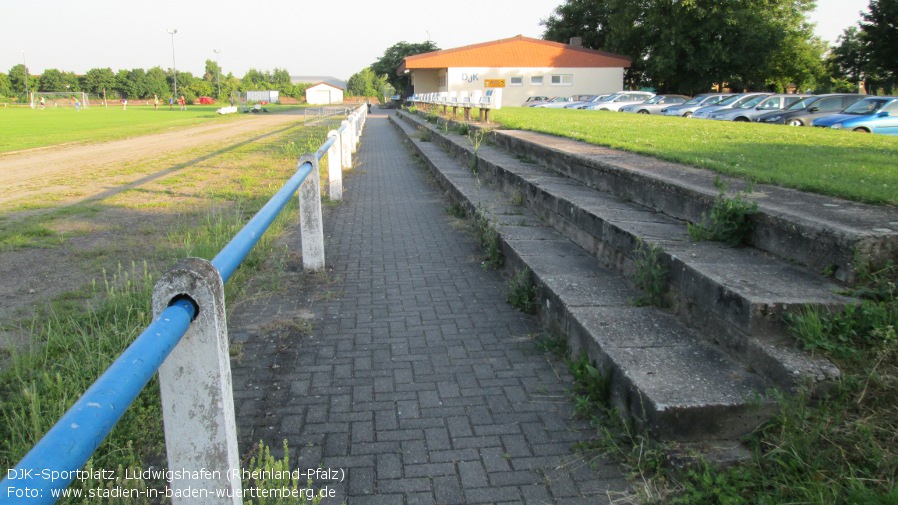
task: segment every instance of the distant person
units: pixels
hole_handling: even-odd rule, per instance
[[[173,110],[174,99],[173,96],[170,96],[169,101],[170,110]]]
[[[123,98],[120,100],[124,111],[125,110],[126,110],[128,102],[129,101],[125,98]]]
[[[159,100],[158,95],[156,94],[154,94],[153,105],[154,103],[154,110],[158,110]]]
[[[42,95],[39,100],[39,105],[41,110],[44,110],[45,108],[45,99]]]
[[[184,96],[182,95],[181,95],[178,100],[180,106],[180,110],[185,111],[187,110],[186,105],[186,101]]]

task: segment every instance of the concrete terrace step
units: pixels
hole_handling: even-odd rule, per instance
[[[499,233],[507,263],[514,269],[529,268],[540,291],[540,315],[547,324],[568,334],[574,355],[584,350],[610,378],[613,403],[633,421],[643,423],[658,437],[687,441],[734,438],[753,430],[771,411],[771,404],[762,400],[767,385],[764,380],[704,341],[674,317],[653,308],[635,308],[630,301],[637,295],[626,279],[599,264],[594,257],[533,215],[528,209],[510,204],[501,189],[483,184],[464,166],[433,142],[423,142],[414,135],[419,124],[394,121],[409,138],[414,150],[420,155],[452,199],[473,212],[487,214]]]
[[[477,153],[479,168],[506,190],[522,192],[535,213],[605,264],[627,275],[633,272],[635,255],[641,241],[661,246],[660,260],[670,269],[671,300],[676,313],[702,336],[779,386],[790,388],[805,380],[824,382],[838,376],[838,370],[828,361],[812,357],[797,349],[786,333],[784,316],[808,305],[823,307],[840,307],[854,301],[838,294],[839,286],[803,267],[780,260],[770,254],[751,247],[731,248],[713,242],[691,243],[683,221],[585,186],[571,179],[522,161],[501,149],[482,145]],[[471,156],[471,149],[467,140],[459,136],[433,137],[457,156]],[[415,118],[407,117],[419,125],[426,124]]]
[[[853,283],[856,274],[855,262],[859,260],[881,267],[889,262],[898,260],[898,209],[887,206],[876,206],[774,186],[758,184],[749,198],[760,203],[752,242],[754,246],[783,258],[806,265],[816,272],[830,271],[837,280]],[[677,218],[692,222],[699,222],[703,213],[708,212],[719,191],[715,186],[717,175],[709,171],[559,137],[535,132],[498,130],[490,137],[500,146],[510,152],[529,157],[542,165],[582,183]],[[723,178],[734,190],[745,189],[746,183],[737,179]]]

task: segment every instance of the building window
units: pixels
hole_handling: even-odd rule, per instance
[[[440,81],[439,86],[442,87],[447,87],[447,75],[443,74],[444,75],[440,75]]]
[[[530,84],[534,86],[542,86],[543,84],[543,76],[531,76],[530,79]]]
[[[550,81],[551,85],[556,86],[572,86],[572,74],[559,74],[557,75],[550,75]]]
[[[521,76],[512,76],[514,77],[510,77],[509,84],[511,86],[522,86],[523,84],[523,77]]]

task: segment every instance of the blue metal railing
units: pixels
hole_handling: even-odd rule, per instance
[[[187,332],[197,312],[193,302],[187,299],[177,299],[156,318],[108,368],[12,470],[8,470],[0,485],[0,504],[25,502],[29,504],[55,503],[61,490],[67,488],[122,416]],[[312,163],[306,162],[298,165],[295,173],[211,261],[225,284],[286,205],[313,170]],[[313,155],[319,161],[339,137],[330,137]],[[348,125],[344,123],[337,132],[342,134]]]

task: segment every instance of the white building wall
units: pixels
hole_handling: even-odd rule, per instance
[[[321,83],[314,86],[307,88],[305,93],[307,103],[314,105],[322,105],[341,104],[343,101],[343,90],[324,83]]]
[[[502,101],[504,107],[522,105],[530,96],[567,96],[575,94],[600,94],[617,92],[623,89],[624,68],[491,68],[473,67],[471,68],[450,68],[446,74],[445,86],[440,86],[440,76],[437,70],[415,71],[415,93],[422,93],[441,91],[464,91],[485,90],[485,79],[505,79]],[[565,81],[557,84],[551,83],[553,74],[558,80]],[[521,85],[512,84],[512,78],[520,78]],[[543,84],[538,84],[540,77]]]

